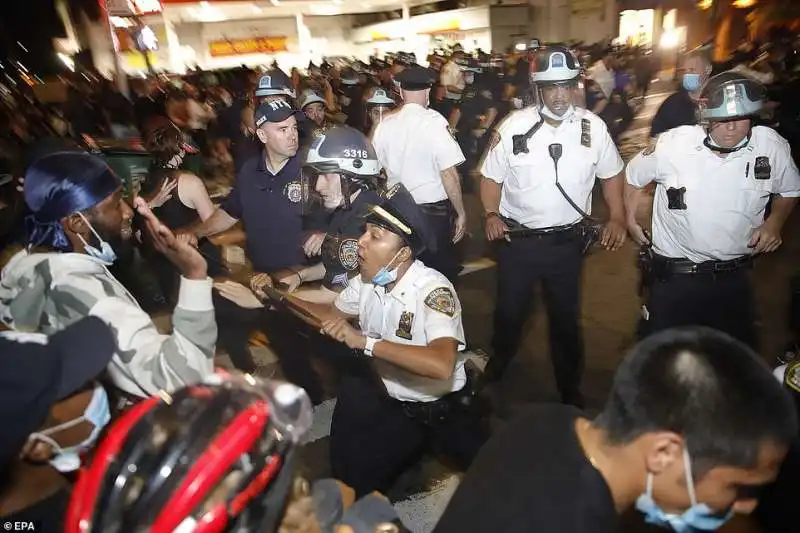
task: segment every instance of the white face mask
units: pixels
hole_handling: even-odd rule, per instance
[[[47,429],[43,431],[30,434],[27,440],[38,440],[48,443],[53,447],[54,455],[49,462],[57,470],[64,473],[76,471],[80,466],[80,453],[92,447],[96,441],[102,428],[110,421],[110,410],[108,396],[102,385],[96,384],[92,398],[84,412],[80,417]],[[85,420],[95,426],[89,436],[82,442],[75,446],[63,447],[54,440],[50,435],[77,425]]]
[[[117,258],[116,253],[108,242],[103,240],[95,230],[91,224],[82,213],[78,212],[78,214],[85,222],[100,244],[100,250],[93,246],[89,245],[82,235],[77,234],[78,238],[83,242],[86,254],[99,260],[109,265],[113,264]]]
[[[573,114],[575,110],[574,106],[570,105],[569,107],[563,115],[558,115],[552,111],[545,105],[543,105],[540,111],[542,115],[553,120],[562,121],[568,118]]]

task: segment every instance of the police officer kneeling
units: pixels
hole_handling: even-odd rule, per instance
[[[752,120],[761,110],[766,96],[764,87],[740,73],[726,72],[709,79],[701,94],[700,125],[682,126],[663,133],[655,143],[634,158],[627,167],[626,206],[631,234],[642,243],[647,239],[635,218],[640,196],[639,190],[652,182],[656,183],[652,222],[653,236],[651,260],[645,262],[644,273],[650,273],[648,302],[642,313],[646,321],[643,334],[689,323],[710,326],[723,331],[752,346],[757,344],[753,297],[747,274],[755,254],[771,252],[781,246],[781,229],[800,196],[800,175],[792,159],[788,142],[770,128],[752,125]],[[765,219],[765,209],[772,197],[771,214]]]
[[[424,450],[428,441],[466,469],[484,440],[478,421],[461,402],[470,390],[463,359],[458,354],[465,347],[460,304],[452,285],[444,276],[415,259],[425,248],[424,220],[412,197],[401,184],[387,191],[383,200],[365,217],[367,226],[358,243],[360,276],[353,277],[333,305],[337,317],[323,322],[323,332],[373,360],[378,376],[373,380],[349,376],[343,377],[331,427],[331,462],[334,476],[363,494],[387,488]],[[348,321],[358,317],[361,326],[356,330]]]

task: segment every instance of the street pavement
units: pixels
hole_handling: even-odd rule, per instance
[[[586,351],[586,364],[583,387],[589,413],[597,412],[602,406],[616,368],[626,349],[635,342],[635,327],[640,314],[641,303],[637,295],[636,246],[630,242],[617,252],[598,251],[587,257],[584,268],[582,304],[582,321]],[[476,191],[465,198],[470,216],[469,234],[464,245],[465,268],[457,288],[462,303],[464,325],[471,354],[479,359],[490,347],[496,277],[493,246],[485,241],[479,215],[482,211]],[[796,212],[787,224],[782,248],[777,252],[759,259],[754,272],[763,345],[762,355],[771,362],[787,339],[786,324],[789,278],[796,266],[792,259],[800,256],[800,217]],[[557,401],[548,349],[546,321],[538,296],[519,352],[506,373],[501,387],[511,413],[529,402]],[[388,494],[411,531],[425,533],[432,530],[458,483],[459,474],[429,455],[399,480]],[[335,397],[316,408],[314,426],[302,453],[300,472],[311,478],[329,476],[328,453],[328,438]],[[646,146],[650,122],[658,106],[668,94],[666,83],[656,83],[628,132],[620,140],[620,151],[626,161]],[[267,348],[253,348],[263,375],[279,375],[274,357]],[[601,219],[607,214],[600,190],[595,189],[593,213]],[[633,517],[623,531],[644,531],[640,518]],[[639,220],[649,220],[650,206],[645,206]]]

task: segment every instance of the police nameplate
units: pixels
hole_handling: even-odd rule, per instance
[[[581,121],[581,145],[585,147],[591,147],[591,123],[589,119],[583,118]]]
[[[450,289],[446,287],[440,287],[430,292],[424,301],[425,305],[434,310],[450,317],[455,316],[456,308],[455,297]]]
[[[764,156],[760,156],[756,158],[754,165],[754,176],[756,180],[769,180],[771,176],[771,166],[768,157]]]
[[[399,322],[398,327],[395,333],[396,336],[407,340],[412,340],[412,327],[413,323],[414,313],[404,311],[401,315]]]
[[[350,271],[355,270],[358,266],[358,244],[356,239],[344,239],[339,243],[338,256],[339,262],[346,270]]]

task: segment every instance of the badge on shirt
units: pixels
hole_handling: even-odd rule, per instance
[[[398,327],[395,333],[396,336],[407,340],[412,340],[412,326],[414,317],[414,313],[404,311],[401,315],[399,322]]]
[[[581,145],[585,147],[591,147],[591,123],[589,119],[583,118],[581,121]]]
[[[300,181],[290,181],[284,188],[284,193],[291,203],[300,203],[302,196],[302,189]]]
[[[425,305],[434,310],[450,317],[455,316],[456,308],[455,297],[450,289],[446,287],[440,287],[430,292],[424,301]]]
[[[350,271],[355,270],[358,266],[358,244],[356,239],[343,239],[340,243],[338,253],[338,258],[340,263],[346,270]]]
[[[754,168],[754,176],[756,180],[769,180],[771,177],[771,166],[768,157],[764,156],[760,156],[755,159]]]

